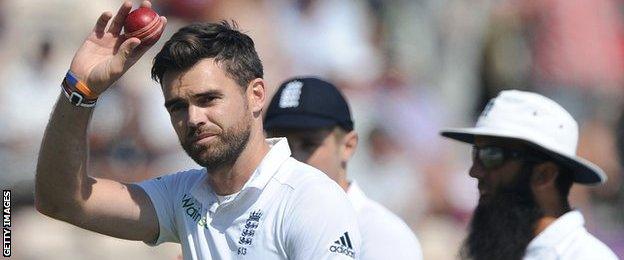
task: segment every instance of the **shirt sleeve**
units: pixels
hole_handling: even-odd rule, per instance
[[[179,243],[179,238],[175,224],[175,217],[173,204],[173,200],[176,196],[176,188],[179,184],[180,180],[180,173],[164,176],[144,181],[137,184],[139,186],[144,190],[149,197],[156,212],[159,225],[159,234],[156,241],[145,242],[151,246],[156,246],[165,242],[175,242]]]
[[[359,259],[358,257],[361,241],[354,210],[348,200],[346,195],[340,187],[328,178],[320,178],[308,182],[300,190],[295,192],[290,202],[290,209],[285,220],[285,249],[289,259]]]
[[[362,243],[360,258],[364,260],[373,259],[407,259],[422,260],[423,258],[421,246],[419,242],[408,226],[394,219],[378,214],[369,214],[368,216],[359,216],[365,220],[359,224],[361,234],[363,242]]]

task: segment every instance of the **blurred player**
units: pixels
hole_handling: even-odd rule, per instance
[[[486,106],[474,128],[451,129],[442,132],[442,136],[473,144],[472,157],[473,163],[470,169],[470,176],[477,179],[480,198],[471,221],[469,233],[461,253],[465,259],[617,259],[613,252],[603,243],[587,232],[581,212],[571,209],[568,200],[568,195],[573,182],[589,185],[597,185],[607,181],[604,172],[597,166],[577,156],[578,126],[570,114],[555,102],[538,94],[513,90],[502,92]]]
[[[307,77],[288,80],[282,84],[270,103],[265,119],[265,129],[270,137],[286,137],[296,159],[318,168],[324,172],[344,189],[356,210],[358,223],[362,236],[361,259],[422,259],[421,248],[416,237],[410,229],[401,219],[379,204],[367,198],[355,181],[350,181],[347,177],[347,163],[356,150],[358,139],[357,133],[353,129],[353,122],[347,102],[338,89],[330,83],[316,78]],[[328,221],[332,219],[333,214],[327,217]]]
[[[151,76],[160,82],[173,126],[185,151],[203,168],[173,174],[136,184],[127,184],[89,176],[87,130],[98,96],[104,92],[138,60],[147,48],[139,46],[140,41],[135,38],[125,39],[120,33],[122,24],[131,7],[131,2],[125,2],[107,29],[112,14],[108,12],[102,14],[91,34],[76,53],[63,86],[63,91],[52,113],[41,148],[36,177],[36,207],[42,213],[86,229],[120,238],[143,241],[151,245],[167,242],[181,242],[185,259],[352,259],[359,254],[360,236],[352,207],[339,186],[321,172],[290,157],[290,151],[286,139],[264,139],[261,112],[266,98],[262,65],[256,53],[252,39],[224,22],[219,24],[207,23],[183,27],[167,41],[154,60]]]

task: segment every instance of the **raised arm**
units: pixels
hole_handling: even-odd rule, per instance
[[[104,234],[126,239],[152,241],[158,236],[158,222],[154,208],[144,191],[136,185],[119,183],[114,181],[89,177],[88,172],[88,153],[87,132],[93,108],[74,106],[62,93],[55,106],[45,132],[40,150],[36,172],[35,204],[38,211],[53,218],[68,222],[77,226]],[[140,45],[140,40],[136,38],[125,39],[121,32],[125,18],[132,8],[131,2],[125,1],[113,19],[111,12],[104,12],[99,18],[93,30],[73,58],[70,69],[78,79],[82,81],[97,95],[103,93],[137,61],[150,46]],[[147,7],[152,6],[147,0],[140,5]],[[159,21],[164,27],[166,20],[163,16]],[[107,26],[112,17],[112,22]]]

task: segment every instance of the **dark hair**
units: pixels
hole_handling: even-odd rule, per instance
[[[555,181],[555,184],[559,192],[560,197],[563,207],[567,210],[571,209],[570,208],[568,200],[569,193],[573,184],[573,172],[569,168],[565,167],[558,163],[559,168],[559,172],[557,177]]]
[[[251,80],[263,77],[263,66],[255,50],[253,40],[247,35],[239,31],[236,22],[230,23],[226,21],[222,21],[218,23],[197,23],[186,26],[177,31],[164,45],[161,51],[155,56],[151,73],[153,79],[162,84],[163,77],[166,72],[170,70],[179,71],[190,68],[202,59],[212,58],[223,66],[226,75],[235,81],[242,87],[246,87]]]
[[[550,161],[556,164],[559,170],[558,174],[555,180],[555,186],[557,189],[561,199],[562,206],[568,210],[569,210],[569,204],[568,199],[569,193],[573,184],[574,180],[573,174],[574,174],[573,170],[568,167],[555,155],[537,146],[529,144],[529,151],[534,157],[538,158],[538,162]]]

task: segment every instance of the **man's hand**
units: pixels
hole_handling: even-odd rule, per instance
[[[137,48],[141,42],[138,38],[127,38],[121,33],[125,19],[132,8],[132,3],[126,0],[119,9],[117,13],[108,27],[107,26],[112,17],[112,12],[103,12],[99,18],[93,30],[76,53],[71,64],[70,69],[79,79],[83,81],[98,95],[102,93],[126,72],[151,46],[142,45]],[[165,17],[160,17],[159,23],[163,25],[161,30],[164,30],[167,21]],[[143,1],[140,7],[151,7],[150,1]]]

